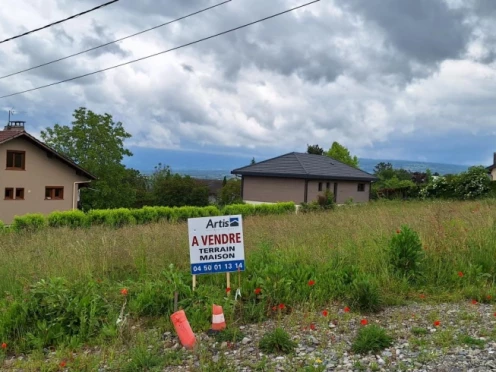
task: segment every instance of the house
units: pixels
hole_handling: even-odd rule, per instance
[[[494,153],[493,164],[490,166],[485,169],[487,169],[489,174],[490,174],[491,178],[492,181],[496,181],[496,153]]]
[[[211,179],[203,179],[195,178],[196,182],[207,187],[209,191],[209,202],[212,203],[216,203],[219,191],[222,189],[223,184],[223,180]]]
[[[3,195],[0,199],[0,220],[9,225],[16,215],[23,215],[29,213],[38,213],[47,214],[53,211],[78,209],[79,189],[97,178],[67,158],[26,132],[24,122],[18,121],[10,121],[4,129],[0,131],[0,191]]]
[[[241,175],[242,179],[242,199],[248,203],[257,203],[262,202],[266,203],[292,201],[298,204],[305,202],[312,202],[327,189],[333,192],[336,203],[342,204],[351,199],[355,202],[366,202],[370,201],[371,182],[377,180],[375,176],[340,162],[327,156],[303,153],[292,152],[231,171],[232,174]]]

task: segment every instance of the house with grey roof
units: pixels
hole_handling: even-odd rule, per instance
[[[303,153],[293,152],[233,170],[230,173],[240,176],[242,181],[241,191],[243,200],[248,203],[270,203],[292,201],[298,204],[304,202],[308,203],[316,200],[319,194],[323,194],[327,190],[332,191],[337,204],[342,204],[351,199],[354,202],[366,202],[370,201],[371,182],[378,180],[375,176],[338,161],[328,156]]]

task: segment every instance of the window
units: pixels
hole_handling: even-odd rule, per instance
[[[24,188],[16,188],[15,191],[15,199],[18,200],[23,200],[24,198]]]
[[[63,198],[63,187],[46,187],[45,192],[45,199],[48,200],[62,200]]]
[[[319,182],[318,187],[318,191],[322,191],[322,182]]]
[[[330,188],[330,182],[327,182],[326,185],[326,189],[329,190]]]
[[[357,192],[364,192],[365,190],[365,184],[361,183],[359,183],[358,186],[357,190],[359,191]]]
[[[7,153],[7,159],[6,168],[9,170],[25,170],[25,151],[14,151],[8,150]]]
[[[14,198],[14,189],[12,188],[5,188],[5,192],[4,197],[5,200],[13,200]]]

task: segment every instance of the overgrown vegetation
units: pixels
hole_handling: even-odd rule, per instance
[[[495,237],[496,201],[486,200],[479,202],[379,202],[368,205],[337,208],[330,213],[267,215],[264,208],[244,221],[246,248],[246,272],[231,275],[231,292],[226,292],[224,275],[201,275],[197,277],[197,289],[192,291],[186,223],[169,223],[170,208],[145,208],[137,214],[124,209],[111,218],[103,211],[91,213],[92,228],[81,228],[84,214],[53,214],[46,224],[57,227],[0,235],[0,343],[8,343],[7,353],[40,352],[47,348],[77,347],[101,343],[126,333],[126,326],[145,321],[172,332],[169,316],[174,310],[174,293],[178,293],[178,307],[184,309],[195,332],[206,332],[211,326],[211,303],[221,304],[228,325],[256,322],[289,314],[299,308],[320,313],[331,302],[356,313],[374,312],[386,306],[415,301],[477,300],[492,303],[496,295],[493,288],[496,272]],[[127,223],[130,217],[139,222],[114,229]],[[239,286],[242,295],[236,299],[234,295]],[[125,321],[119,321],[122,308]],[[144,363],[148,366],[147,355],[143,354]]]

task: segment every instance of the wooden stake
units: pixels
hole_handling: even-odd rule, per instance
[[[193,291],[195,290],[196,286],[196,275],[193,275],[192,278],[192,287]]]
[[[231,287],[230,282],[230,272],[227,272],[226,275],[227,284],[227,288],[230,288]],[[231,291],[230,292],[229,290],[228,295],[230,295]]]

